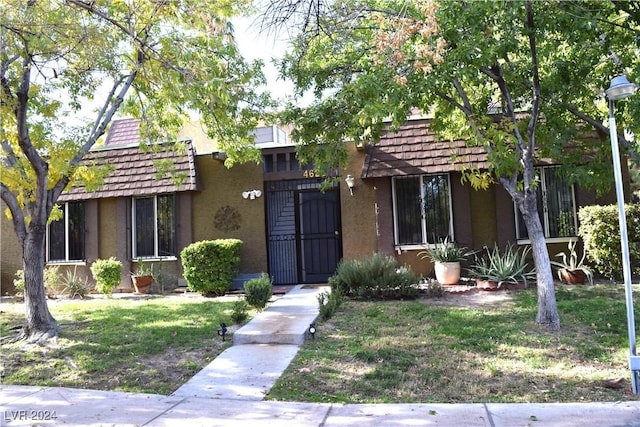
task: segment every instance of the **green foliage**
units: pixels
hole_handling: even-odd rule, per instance
[[[359,260],[344,260],[340,262],[334,275],[329,278],[329,284],[333,291],[338,291],[340,295],[357,297],[365,299],[390,299],[413,298],[417,297],[418,291],[416,285],[418,281],[417,277],[411,269],[405,266],[399,266],[395,258],[378,253],[372,255]]]
[[[578,232],[583,241],[585,250],[587,254],[587,258],[597,272],[612,279],[622,279],[622,273],[621,248],[618,205],[609,205],[607,206],[587,206],[580,208],[578,215],[580,224]],[[632,270],[640,275],[640,204],[625,204],[628,241]]]
[[[246,281],[243,286],[244,287],[245,297],[248,304],[258,309],[263,309],[267,304],[272,295],[273,288],[271,279],[268,274],[264,273],[258,278],[253,278]]]
[[[318,301],[319,305],[319,318],[321,321],[325,321],[331,318],[335,314],[337,310],[343,302],[343,297],[339,290],[334,288],[331,292],[323,292],[317,296]]]
[[[248,312],[249,306],[245,299],[239,299],[233,303],[232,310],[230,317],[235,324],[241,324],[245,322],[249,316]]]
[[[62,285],[61,294],[67,296],[71,298],[82,298],[86,297],[89,291],[89,285],[86,280],[78,276],[74,268],[74,271],[68,270],[62,280]]]
[[[453,262],[464,261],[466,257],[473,254],[473,251],[468,251],[467,248],[457,246],[455,242],[450,241],[448,235],[446,238],[428,247],[424,250],[419,252],[418,255],[421,259],[429,259],[433,262]]]
[[[240,259],[239,254],[243,241],[236,239],[219,239],[195,242],[184,248],[180,255],[183,267],[184,273],[189,289],[199,292],[205,296],[217,296],[224,295],[234,278],[238,274]]]
[[[152,264],[144,261],[142,259],[138,259],[135,265],[135,266],[134,270],[129,274],[132,276],[154,276]]]
[[[115,288],[120,284],[121,277],[122,263],[113,257],[108,258],[110,259],[97,259],[90,267],[93,277],[96,281],[96,290],[110,297]]]
[[[532,280],[536,274],[535,268],[529,270],[527,258],[530,251],[528,245],[521,250],[510,243],[502,254],[496,244],[492,250],[485,247],[486,253],[481,258],[476,257],[476,261],[469,271],[470,275],[475,278],[488,281],[495,282],[500,286],[504,283],[511,283],[513,284],[523,282],[526,284],[528,280]]]
[[[17,270],[14,277],[13,281],[13,285],[18,295],[22,295],[24,291],[25,286],[24,275],[24,271],[22,270]]]
[[[56,289],[60,288],[59,287],[59,270],[58,266],[49,266],[44,269],[43,274],[43,279],[45,288],[55,294],[57,294]],[[25,286],[24,274],[24,270],[17,270],[14,277],[13,284],[16,289],[18,295],[23,295]]]

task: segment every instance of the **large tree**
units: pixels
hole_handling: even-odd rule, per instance
[[[607,105],[601,94],[613,76],[627,71],[631,78],[639,76],[637,3],[535,1],[444,1],[440,4],[430,0],[402,1],[386,0],[298,1],[276,1],[265,14],[265,25],[286,24],[298,29],[291,52],[281,63],[282,75],[294,82],[300,96],[311,91],[316,97],[309,107],[290,105],[284,119],[295,123],[294,138],[307,144],[302,153],[312,157],[322,167],[334,167],[346,158],[344,141],[374,142],[390,117],[392,127],[404,123],[412,106],[433,117],[432,126],[442,138],[461,138],[486,148],[491,165],[489,171],[467,170],[464,175],[474,186],[484,187],[496,179],[512,197],[525,222],[537,271],[538,311],[536,320],[540,325],[556,330],[560,327],[549,256],[538,211],[536,192],[539,182],[534,166],[544,157],[563,163],[563,171],[575,182],[601,189],[610,188],[612,176],[608,145],[598,138],[583,138],[595,131],[605,138]],[[638,122],[639,101],[633,99],[636,109],[620,107],[628,119],[633,114]],[[620,141],[628,148],[631,144],[620,134]]]
[[[57,323],[48,310],[43,283],[46,228],[60,194],[76,180],[95,185],[101,173],[80,167],[81,160],[99,140],[119,110],[142,119],[144,133],[149,141],[170,140],[186,117],[198,113],[208,133],[233,155],[245,159],[252,155],[248,131],[254,128],[266,99],[252,90],[263,83],[259,63],[247,64],[239,54],[228,19],[246,10],[248,2],[211,0],[85,0],[0,0],[0,161],[2,165],[0,192],[22,248],[25,284],[26,320],[21,337],[34,341],[58,335]]]

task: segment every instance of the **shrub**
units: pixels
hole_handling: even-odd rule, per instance
[[[341,304],[343,300],[342,296],[339,291],[335,290],[331,292],[324,292],[318,295],[317,297],[319,305],[319,317],[321,321],[325,321],[331,318],[335,313]]]
[[[115,288],[120,284],[121,273],[122,269],[122,263],[111,256],[109,259],[97,259],[90,267],[93,277],[96,281],[96,290],[110,297]]]
[[[190,290],[199,292],[205,296],[217,296],[224,295],[234,278],[238,274],[240,259],[239,254],[243,241],[236,239],[219,239],[196,242],[183,249],[180,255],[186,281]]]
[[[409,268],[405,266],[400,267],[395,258],[376,253],[371,256],[358,260],[344,260],[340,262],[334,275],[329,278],[329,283],[333,291],[338,291],[340,295],[357,297],[365,299],[389,299],[416,298],[419,292],[416,286],[418,279],[414,272]]]
[[[245,297],[248,304],[258,309],[263,309],[271,297],[273,289],[272,286],[272,282],[268,274],[264,273],[258,278],[254,278],[247,281],[244,284]]]
[[[249,306],[243,298],[234,302],[232,309],[231,317],[232,321],[236,324],[241,324],[247,320],[248,316],[248,312]]]
[[[580,208],[578,213],[580,224],[578,235],[583,239],[584,249],[587,254],[587,259],[597,272],[606,277],[613,279],[622,279],[622,270],[620,232],[617,205],[609,205],[605,206],[587,206]],[[625,204],[629,250],[632,267],[636,274],[640,274],[640,204]]]
[[[60,285],[58,283],[59,277],[58,266],[49,266],[44,269],[43,274],[43,280],[45,288],[55,293],[56,287]],[[18,295],[23,295],[25,286],[24,274],[24,270],[17,270],[14,277],[13,284],[16,290]]]
[[[24,271],[22,270],[17,270],[15,274],[15,276],[13,280],[13,285],[16,291],[17,295],[23,295],[25,286]]]

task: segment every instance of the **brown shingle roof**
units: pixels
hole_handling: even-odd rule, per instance
[[[171,144],[164,144],[158,145],[158,149],[145,152],[137,144],[139,136],[135,135],[129,122],[126,126],[120,127],[114,123],[117,134],[112,138],[113,126],[106,140],[111,141],[111,145],[104,148],[89,152],[82,161],[80,165],[100,165],[109,164],[113,169],[112,173],[106,178],[102,187],[92,192],[87,192],[83,186],[74,187],[64,192],[59,198],[59,202],[77,201],[98,198],[139,196],[199,190],[195,160],[195,154],[191,141],[186,141],[187,149],[185,154],[178,153]],[[168,174],[156,180],[156,168],[153,161],[171,159],[175,171],[174,175],[186,175],[180,186],[173,182]],[[125,146],[112,146],[116,140],[120,144],[136,144]]]
[[[489,165],[486,152],[483,147],[468,147],[464,140],[446,141],[437,141],[434,132],[429,129],[429,121],[425,119],[407,121],[396,131],[388,130],[383,133],[379,141],[369,146],[362,172],[362,178],[370,178],[403,175],[430,174],[441,173],[461,170],[464,166],[473,168],[486,169]]]

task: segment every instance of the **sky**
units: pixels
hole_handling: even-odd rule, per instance
[[[236,40],[242,54],[247,60],[262,59],[264,63],[264,70],[267,81],[267,88],[275,99],[283,99],[287,96],[293,95],[293,85],[278,78],[278,73],[276,68],[272,63],[272,58],[277,57],[281,57],[284,55],[287,45],[284,33],[278,36],[272,33],[260,32],[259,24],[254,17],[240,17],[232,19]]]

